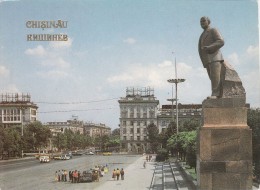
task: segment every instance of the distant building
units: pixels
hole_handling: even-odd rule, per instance
[[[17,125],[26,124],[33,122],[37,120],[37,112],[38,106],[32,102],[31,101],[31,96],[28,94],[8,93],[4,94],[0,94],[0,125],[4,126],[5,127]]]
[[[126,97],[123,97],[118,100],[120,108],[120,131],[121,151],[140,153],[146,152],[149,147],[149,145],[146,140],[147,140],[147,126],[152,123],[156,124],[157,107],[159,102],[154,95],[154,91],[151,87],[145,88],[133,88],[131,87],[126,89]]]
[[[73,118],[64,122],[56,122],[58,121],[52,122],[48,122],[43,125],[48,126],[51,131],[53,136],[57,136],[58,133],[64,133],[65,129],[70,130],[75,133],[76,132],[80,132],[78,133],[83,134],[92,137],[101,137],[105,135],[108,135],[108,137],[111,133],[111,128],[106,126],[107,125],[99,123],[101,124],[90,123],[78,120],[79,119],[75,116],[73,116]]]
[[[158,113],[157,116],[157,125],[160,133],[167,128],[171,121],[176,121],[176,105],[162,105],[162,108],[160,108]],[[194,118],[198,120],[202,119],[201,118],[202,110],[202,104],[180,104],[179,102],[178,107],[178,116],[179,124],[183,122],[182,121],[186,119],[190,119]]]
[[[85,123],[84,124],[84,134],[88,135],[88,136],[92,137],[96,138],[94,137],[110,136],[111,134],[111,128],[107,126],[106,125],[101,123],[100,124],[90,123],[92,122],[87,122]]]
[[[58,133],[64,133],[65,129],[71,130],[71,131],[75,133],[76,132],[80,132],[78,133],[82,134],[84,133],[84,129],[83,126],[84,122],[83,121],[79,121],[77,117],[73,117],[72,119],[68,120],[65,122],[60,122],[62,121],[56,122],[58,121],[52,122],[48,122],[43,125],[47,126],[50,129],[53,136],[57,136]]]

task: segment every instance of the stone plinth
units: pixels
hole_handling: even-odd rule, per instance
[[[247,108],[243,107],[239,107],[229,104],[231,106],[222,106],[224,105],[217,106],[219,102],[216,103],[217,100],[208,100],[203,102],[203,125],[200,129],[198,139],[197,173],[199,190],[252,190],[252,135],[251,130],[247,125]]]

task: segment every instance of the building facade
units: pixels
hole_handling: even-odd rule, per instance
[[[156,124],[157,107],[159,102],[154,95],[154,91],[151,87],[143,88],[136,88],[130,87],[126,89],[126,96],[121,98],[118,100],[120,108],[120,131],[121,151],[137,153],[141,153],[145,152],[149,149],[149,145],[146,140],[147,140],[147,126],[152,123]]]
[[[88,122],[84,123],[84,134],[88,135],[88,136],[96,138],[96,137],[109,136],[111,135],[111,128],[107,126],[106,125],[101,123],[100,124],[90,123],[92,122]]]
[[[79,121],[77,117],[73,117],[72,119],[68,120],[65,122],[60,121],[58,122],[48,122],[43,125],[47,126],[50,129],[53,136],[57,136],[58,133],[64,133],[65,129],[70,130],[75,133],[76,132],[80,132],[78,133],[82,134],[84,133],[84,129],[83,125],[84,123],[83,121]]]
[[[159,109],[157,116],[157,125],[160,133],[165,130],[172,121],[176,121],[177,112],[176,107],[176,105],[162,105],[162,108]],[[183,104],[179,103],[178,106],[178,123],[181,124],[184,120],[193,118],[199,120],[201,120],[202,108],[202,104]]]
[[[31,97],[29,94],[7,93],[5,94],[0,94],[0,125],[4,126],[5,127],[24,124],[25,125],[29,123],[33,122],[37,120],[37,112],[38,106],[32,102],[31,101]]]

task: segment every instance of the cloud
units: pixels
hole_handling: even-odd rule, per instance
[[[158,64],[158,67],[164,68],[162,67],[168,67],[173,65],[171,61],[165,60],[167,61],[161,62],[163,63]]]
[[[63,49],[68,48],[70,48],[72,44],[73,40],[70,38],[69,37],[67,41],[53,41],[49,43],[49,46],[54,49],[61,49],[65,48]]]
[[[1,87],[0,93],[22,93],[20,91],[15,84],[8,84],[8,85],[2,88]]]
[[[259,47],[258,46],[254,46],[250,45],[247,49],[246,51],[249,56],[255,58],[253,57],[258,57],[259,55]]]
[[[230,54],[227,58],[228,62],[233,65],[238,65],[240,63],[238,54],[234,52],[235,53]]]
[[[0,77],[5,77],[9,76],[10,71],[4,66],[0,65]]]
[[[175,69],[172,63],[171,62],[166,60],[158,64],[152,64],[148,65],[144,64],[133,64],[129,67],[125,68],[125,70],[118,74],[107,78],[107,82],[112,85],[118,85],[116,84],[124,85],[126,86],[130,84],[136,86],[151,86],[158,89],[162,89],[168,85],[167,80],[174,77],[174,73]],[[180,71],[178,76],[186,78],[185,77],[184,75],[188,75],[192,72],[192,68],[188,65],[184,63],[179,63],[178,66],[179,71]]]
[[[35,56],[41,56],[39,57],[47,55],[47,53],[44,47],[40,45],[39,44],[36,48],[32,49],[30,49],[30,48],[25,51],[25,54]]]
[[[53,41],[49,43],[46,47],[41,46],[43,45],[38,45],[37,47],[25,50],[25,54],[31,56],[35,58],[34,62],[40,65],[44,68],[50,69],[49,70],[49,71],[41,73],[40,71],[37,75],[46,79],[46,75],[49,78],[54,78],[56,77],[58,79],[63,78],[68,76],[67,70],[69,69],[71,65],[70,62],[66,61],[66,57],[69,49],[72,45],[73,40],[69,37],[68,41]]]
[[[68,73],[63,71],[57,70],[50,70],[52,71],[44,72],[39,72],[37,73],[40,77],[50,79],[57,79],[64,78],[68,77]]]
[[[136,43],[136,40],[133,38],[128,38],[124,40],[123,41],[123,42],[131,45]]]
[[[41,62],[41,65],[45,66],[54,67],[61,69],[65,69],[70,67],[70,63],[65,61],[62,57],[55,57],[57,58],[46,59]]]

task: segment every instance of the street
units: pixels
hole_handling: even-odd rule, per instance
[[[118,168],[124,168],[138,159],[141,155],[114,155],[110,156],[94,155],[85,155],[81,156],[75,156],[70,160],[53,160],[49,163],[40,163],[39,160],[34,159],[20,160],[9,162],[0,162],[0,189],[2,190],[19,189],[23,190],[30,189],[40,190],[45,189],[94,189],[109,180],[113,180],[111,178],[112,170]],[[105,165],[107,164],[109,168],[109,172],[103,177],[101,177],[99,182],[85,183],[79,183],[73,184],[69,182],[56,182],[54,177],[55,171],[64,169],[68,171],[73,170],[78,170],[82,172],[89,169],[94,167],[96,165]]]

